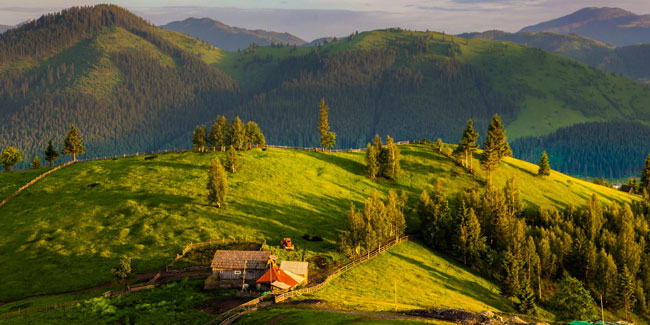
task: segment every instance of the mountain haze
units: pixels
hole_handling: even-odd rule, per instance
[[[14,27],[9,25],[4,25],[0,24],[0,33],[2,33],[12,28]]]
[[[589,7],[577,11],[569,15],[549,21],[526,27],[521,30],[523,32],[550,32],[564,34],[576,33],[598,41],[617,46],[623,46],[641,43],[650,43],[650,15],[638,15],[628,11],[618,8],[603,8]]]
[[[289,33],[280,33],[271,31],[259,30],[250,30],[242,28],[228,26],[218,21],[207,18],[198,19],[196,18],[189,18],[183,21],[177,21],[169,23],[161,27],[161,28],[178,32],[192,36],[208,42],[213,45],[220,48],[231,51],[243,50],[253,43],[263,46],[270,45],[276,43],[295,45],[302,45],[307,42]]]

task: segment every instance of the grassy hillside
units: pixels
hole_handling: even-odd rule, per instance
[[[124,254],[134,257],[133,268],[138,273],[163,268],[187,243],[221,238],[243,240],[266,240],[273,245],[289,235],[309,255],[322,255],[330,260],[342,258],[335,250],[336,237],[343,228],[350,202],[358,205],[376,189],[385,195],[389,189],[406,192],[410,197],[409,206],[415,206],[419,194],[437,179],[442,178],[446,194],[451,195],[468,187],[481,186],[482,180],[466,173],[449,159],[422,145],[401,146],[403,173],[397,182],[372,182],[363,175],[363,153],[328,154],[287,150],[253,150],[243,154],[241,171],[229,177],[229,195],[226,209],[217,209],[208,205],[205,187],[208,167],[213,158],[222,154],[175,153],[159,155],[151,161],[140,157],[82,163],[67,167],[50,175],[21,194],[0,209],[0,262],[5,266],[0,271],[5,290],[0,293],[0,302],[38,294],[76,290],[111,281],[110,271]],[[509,177],[517,176],[524,201],[530,206],[563,206],[571,203],[581,206],[593,192],[604,202],[635,200],[627,194],[555,173],[545,180],[535,177],[536,165],[509,158],[494,176],[495,185],[502,186]],[[34,174],[33,170],[13,173],[0,173],[0,185],[25,173]],[[412,211],[407,214],[407,223],[412,231],[418,228],[417,218]],[[324,242],[307,242],[300,238],[306,233],[323,237]]]
[[[327,325],[356,323],[367,324],[451,324],[451,323],[439,321],[424,321],[402,320],[384,316],[360,313],[350,313],[326,310],[307,309],[275,307],[276,308],[268,308],[259,310],[251,314],[245,315],[234,324],[271,324],[298,325],[311,323],[318,319],[319,324]]]

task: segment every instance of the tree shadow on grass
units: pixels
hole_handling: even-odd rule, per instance
[[[390,253],[405,261],[425,270],[438,278],[443,279],[444,287],[450,290],[459,292],[465,295],[473,298],[489,306],[493,306],[505,311],[513,310],[512,308],[502,302],[503,297],[473,281],[462,279],[449,273],[442,272],[438,269],[432,267],[410,257],[399,253],[392,252]],[[483,277],[471,270],[467,269],[457,263],[446,258],[443,259],[456,269],[461,269],[478,277]]]
[[[342,157],[341,155],[328,153],[312,152],[305,151],[303,154],[322,161],[339,167],[353,174],[358,175],[364,175],[365,171],[365,166],[361,163],[357,161],[350,159]]]
[[[527,174],[532,176],[536,176],[538,175],[528,170],[518,166],[514,164],[509,162],[503,161],[504,164],[509,166],[525,174]]]

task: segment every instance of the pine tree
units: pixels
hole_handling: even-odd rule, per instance
[[[53,145],[52,140],[50,140],[47,147],[45,153],[44,151],[45,159],[49,164],[50,167],[52,167],[53,162],[57,160],[60,156],[60,155],[56,150]]]
[[[503,268],[505,272],[505,276],[504,276],[501,290],[503,295],[507,297],[515,297],[519,295],[521,291],[520,282],[521,264],[521,260],[520,256],[515,255],[511,249],[505,250],[503,261]]]
[[[42,165],[40,160],[38,156],[36,155],[34,155],[34,157],[30,165],[30,166],[32,169],[36,169],[41,168]]]
[[[388,179],[396,179],[400,171],[400,165],[399,161],[400,157],[400,153],[392,138],[389,136],[387,136],[386,145],[382,149],[380,156],[380,162],[381,160],[380,169],[380,174],[384,177]]]
[[[197,126],[193,133],[192,141],[193,145],[193,148],[199,152],[204,152],[205,147],[207,143],[206,138],[206,127],[204,126]]]
[[[238,115],[233,121],[230,128],[230,145],[235,147],[236,151],[242,148],[244,144],[246,132],[244,125],[241,121]]]
[[[208,179],[207,188],[209,193],[208,198],[209,202],[214,204],[220,209],[224,203],[225,205],[227,190],[227,177],[226,172],[220,162],[218,158],[215,158],[212,163],[211,167],[208,174]]]
[[[406,228],[405,218],[404,217],[403,208],[406,203],[405,200],[398,198],[397,194],[394,191],[390,190],[385,206],[386,210],[386,216],[390,226],[389,234],[393,236],[397,241],[403,233]]]
[[[461,156],[462,165],[466,168],[471,172],[473,172],[472,159],[472,153],[478,149],[476,142],[478,138],[479,134],[474,130],[473,125],[473,121],[469,119],[466,127],[463,131],[462,137],[454,153]]]
[[[380,168],[378,158],[378,153],[375,147],[368,143],[365,157],[366,163],[366,173],[370,179],[375,179],[379,172]]]
[[[492,179],[491,176],[492,172],[496,170],[500,165],[502,158],[506,156],[512,156],[512,152],[505,136],[505,130],[502,124],[499,115],[495,114],[487,130],[487,136],[483,146],[483,153],[480,160],[482,168],[488,172],[488,184],[491,184]]]
[[[519,311],[527,315],[532,315],[536,314],[537,308],[535,302],[535,296],[533,291],[531,288],[529,281],[525,281],[525,283],[522,289],[520,294],[518,296],[520,302],[517,307],[518,307]]]
[[[618,277],[618,269],[613,257],[604,250],[602,247],[596,258],[596,268],[593,273],[593,278],[591,282],[593,283],[596,291],[602,298],[605,305],[609,305],[611,302],[611,296],[616,292],[616,288]]]
[[[626,321],[628,321],[628,310],[633,307],[636,302],[636,298],[635,293],[636,289],[634,277],[630,272],[626,266],[624,266],[622,272],[619,274],[617,282],[617,291],[616,295],[618,304],[625,309]]]
[[[62,154],[67,155],[73,155],[73,161],[76,161],[77,155],[85,154],[85,147],[83,143],[83,138],[75,125],[71,123],[71,126],[64,141],[63,147]]]
[[[318,124],[318,128],[320,135],[320,140],[322,149],[331,148],[335,145],[336,139],[336,134],[332,132],[329,132],[330,126],[328,120],[328,116],[329,106],[326,105],[323,97],[320,103],[320,112]]]
[[[10,172],[14,166],[18,163],[22,161],[22,156],[19,150],[13,147],[9,147],[5,149],[0,153],[0,163],[6,172]]]
[[[210,130],[209,136],[208,137],[209,143],[215,151],[219,148],[222,152],[226,145],[228,134],[228,123],[227,119],[223,116],[217,116],[217,117]]]
[[[541,176],[549,176],[550,174],[550,167],[548,157],[546,151],[544,151],[540,160],[539,165],[538,175]]]
[[[649,194],[650,192],[650,154],[646,157],[644,167],[641,174],[640,183],[640,193],[643,193],[643,190],[646,190]]]
[[[467,208],[463,202],[460,218],[458,225],[457,242],[457,248],[463,256],[463,261],[465,265],[472,265],[476,262],[479,261],[481,253],[485,251],[486,247],[486,242],[485,237],[481,236],[481,231],[480,224],[473,208]]]
[[[488,133],[488,137],[484,143],[483,148],[483,152],[480,159],[481,168],[487,172],[487,184],[489,187],[492,183],[492,172],[498,168],[500,164],[499,149],[494,139]]]
[[[236,151],[232,145],[231,145],[228,150],[225,165],[224,167],[231,172],[234,173],[237,171],[238,167],[237,155]]]

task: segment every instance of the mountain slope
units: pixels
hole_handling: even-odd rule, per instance
[[[220,48],[231,51],[242,50],[249,47],[253,43],[263,46],[274,44],[302,45],[307,42],[289,33],[280,33],[271,31],[259,30],[250,30],[242,28],[228,26],[218,21],[207,18],[198,19],[196,18],[189,18],[183,21],[177,21],[169,23],[160,27],[164,29],[178,32],[192,36],[208,42],[213,45]]]
[[[228,176],[229,191],[226,209],[217,209],[207,203],[205,186],[208,167],[216,155],[223,159],[225,153],[178,153],[158,155],[155,159],[146,160],[142,157],[79,163],[62,169],[46,177],[0,208],[0,261],[4,266],[0,271],[3,287],[0,291],[0,302],[32,295],[77,290],[111,281],[113,277],[110,271],[124,254],[132,257],[135,272],[147,272],[163,268],[178,251],[188,243],[224,238],[229,240],[278,242],[284,237],[291,237],[297,246],[309,256],[319,255],[335,261],[342,257],[336,247],[337,238],[344,225],[351,201],[360,207],[374,189],[385,195],[389,189],[407,192],[410,206],[415,205],[422,190],[428,188],[433,180],[442,178],[446,195],[453,198],[461,190],[482,186],[484,175],[474,176],[465,172],[450,159],[424,145],[400,146],[403,172],[397,182],[370,181],[364,174],[364,153],[329,154],[288,150],[253,150],[242,155],[240,172]],[[606,205],[614,201],[631,202],[637,199],[625,193],[556,173],[545,179],[534,176],[538,166],[507,157],[501,169],[493,174],[495,186],[501,187],[513,176],[519,180],[522,198],[534,212],[539,206],[564,208],[570,204],[580,206],[594,192]],[[406,218],[410,230],[417,231],[419,222],[414,210],[409,209]],[[325,241],[313,242],[300,239],[305,233],[321,236]],[[8,180],[19,181],[0,172],[0,184]]]
[[[535,25],[526,27],[521,30],[523,32],[550,32],[566,34],[571,33],[575,33],[606,43],[618,46],[630,45],[640,43],[650,43],[650,15],[637,15],[631,12],[616,8],[602,8],[591,7],[584,8],[569,15]]]
[[[5,25],[0,24],[0,33],[3,33],[8,30],[14,27],[15,26]]]

